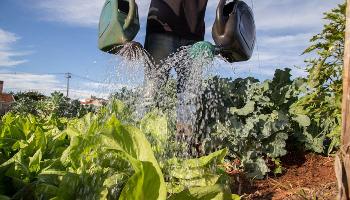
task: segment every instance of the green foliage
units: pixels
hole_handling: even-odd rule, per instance
[[[38,115],[40,112],[38,108],[40,107],[40,103],[47,100],[49,98],[44,95],[38,92],[33,91],[30,91],[26,92],[20,92],[13,94],[13,95],[15,99],[15,103],[12,104],[11,109],[13,112],[18,113]]]
[[[220,179],[225,174],[220,172],[219,173],[217,166],[224,161],[223,160],[227,153],[227,149],[225,149],[213,153],[207,156],[202,157],[198,159],[181,160],[177,158],[169,159],[166,163],[164,172],[167,177],[171,177],[167,183],[169,194],[178,193],[186,189],[186,188],[199,187],[213,186],[217,183],[220,183]]]
[[[3,117],[1,125],[0,146],[1,157],[0,164],[0,194],[9,195],[16,199],[21,199],[29,196],[33,199],[46,198],[52,197],[50,193],[58,188],[55,184],[58,178],[54,176],[47,178],[44,174],[52,170],[61,170],[62,166],[59,161],[60,155],[64,150],[68,146],[69,142],[62,133],[60,128],[66,123],[66,119],[40,119],[32,115],[16,115],[9,113]],[[43,195],[40,191],[44,189],[49,191]]]
[[[223,170],[219,170],[218,165],[223,162],[223,158],[228,154],[226,149],[218,151],[206,156],[196,159],[191,159],[185,160],[181,158],[183,154],[177,155],[177,152],[182,152],[187,149],[189,144],[183,144],[176,141],[175,132],[170,126],[168,117],[159,111],[155,111],[146,115],[141,121],[140,125],[141,129],[146,135],[151,144],[157,158],[162,168],[163,173],[166,178],[166,182],[168,193],[172,199],[183,199],[184,195],[187,197],[196,199],[197,194],[190,194],[185,190],[188,188],[194,188],[194,192],[202,189],[208,192],[203,192],[201,194],[211,196],[209,190],[213,190],[211,192],[216,193],[217,199],[226,199],[227,195],[232,195],[226,190],[218,190],[219,185],[225,185],[227,183],[227,178]]]
[[[170,157],[172,152],[168,152],[176,149],[174,149],[169,147],[170,145],[170,137],[172,136],[171,132],[169,128],[169,121],[166,115],[165,115],[158,111],[154,111],[149,113],[141,120],[140,125],[141,130],[143,131],[148,139],[148,140],[152,145],[152,147],[153,151],[158,159],[159,162],[163,162],[162,158],[165,157]]]
[[[345,18],[346,4],[342,3],[336,8],[326,13],[324,18],[329,22],[324,25],[322,32],[312,37],[311,41],[311,46],[305,50],[304,54],[309,53],[316,54],[316,57],[308,60],[306,60],[308,76],[307,77],[308,88],[301,99],[293,106],[293,112],[309,116],[312,119],[311,124],[307,129],[308,134],[303,139],[309,149],[321,153],[326,151],[330,153],[339,146],[340,139],[341,109],[342,85],[343,57],[344,52],[345,30]],[[330,140],[327,145],[328,149],[323,147],[325,138]]]
[[[35,92],[21,92],[14,95],[16,100],[11,109],[12,113],[24,114],[22,115],[29,114],[47,117],[49,116],[66,117],[68,118],[81,117],[90,112],[95,112],[96,108],[93,106],[89,106],[81,105],[79,100],[71,100],[63,95],[63,93],[57,92],[52,93],[50,97],[47,97],[42,94]]]
[[[231,193],[221,186],[219,185],[213,185],[215,186],[200,187],[196,187],[187,189],[177,194],[172,195],[169,199],[170,200],[182,200],[186,199],[187,200],[238,200],[241,198],[238,196],[230,194]]]
[[[220,78],[216,76],[205,81],[205,89],[199,100],[200,106],[197,112],[197,119],[196,130],[200,135],[200,137],[209,137],[211,132],[214,132],[217,122],[225,123],[228,119],[229,115],[229,109],[232,107],[243,107],[244,105],[245,92],[247,89],[248,83],[254,83],[259,81],[253,78],[248,78],[244,79],[240,78],[234,80],[226,78]]]
[[[328,23],[324,25],[322,32],[312,37],[310,41],[312,45],[306,49],[303,53],[316,53],[317,57],[312,59],[306,60],[307,65],[308,77],[308,82],[312,88],[317,89],[320,91],[325,90],[325,91],[340,92],[341,94],[341,86],[343,59],[344,52],[345,32],[345,26],[346,5],[345,3],[338,5],[338,7],[329,12],[325,13],[324,19],[328,21]]]
[[[130,111],[134,111],[137,109],[138,99],[140,95],[141,90],[138,89],[138,88],[134,90],[130,89],[128,89],[125,87],[122,88],[122,89],[110,95],[109,100],[111,101],[117,99],[120,101],[122,101],[125,107],[127,107]]]
[[[108,195],[111,190],[119,183],[123,185],[123,189],[117,196],[121,199],[164,199],[166,195],[165,184],[160,168],[154,156],[150,145],[143,134],[137,129],[133,127],[122,125],[113,115],[105,121],[91,115],[86,116],[87,119],[83,119],[71,126],[68,126],[67,133],[71,140],[70,146],[66,149],[61,158],[62,163],[68,168],[72,168],[75,175],[80,178],[76,188],[70,186],[73,196],[66,196],[61,198],[66,199],[89,198],[94,199],[95,195],[102,195],[98,198],[103,198],[103,195]],[[96,177],[96,181],[91,183],[89,178]],[[81,177],[80,172],[88,172]],[[84,180],[85,176],[88,177],[87,181]]]
[[[16,93],[13,95],[16,101],[20,100],[21,99],[27,98],[32,100],[37,101],[45,100],[47,97],[44,95],[38,92],[34,91],[29,91],[27,92],[20,92]]]
[[[225,101],[231,103],[232,107],[227,110],[227,118],[222,120],[220,118],[218,124],[214,126],[215,130],[206,140],[205,145],[210,152],[211,147],[221,148],[228,147],[230,151],[230,157],[241,159],[241,166],[247,174],[248,177],[255,178],[263,178],[266,173],[270,172],[267,161],[286,155],[286,142],[291,136],[298,135],[303,135],[302,124],[307,124],[301,119],[309,120],[307,116],[301,115],[295,115],[289,112],[290,106],[298,100],[299,91],[303,84],[302,79],[291,80],[290,69],[276,70],[273,80],[268,80],[262,83],[254,81],[250,79],[242,80],[244,79],[235,80],[227,86],[229,93],[233,91],[239,91]],[[300,120],[293,120],[295,118]]]
[[[173,158],[166,162],[162,167],[156,159],[153,149],[157,152],[157,148],[149,143],[146,136],[150,135],[159,145],[166,142],[167,136],[162,134],[166,130],[161,125],[166,125],[167,121],[163,115],[157,116],[151,113],[133,126],[126,123],[129,119],[128,110],[120,101],[113,100],[110,104],[103,108],[96,114],[90,113],[79,119],[58,118],[56,114],[49,117],[9,113],[3,117],[0,129],[0,190],[1,198],[24,199],[113,199],[167,199],[167,192],[171,199],[182,199],[183,195],[191,199],[195,199],[199,197],[208,197],[215,194],[216,199],[226,199],[231,193],[221,185],[225,182],[218,182],[223,173],[215,170],[217,165],[221,164],[226,153],[226,149],[199,159],[192,159],[185,161]],[[180,179],[189,173],[196,175],[191,179]],[[188,166],[189,171],[185,171],[179,166]],[[164,181],[163,172],[165,173],[167,182]],[[135,128],[140,123],[141,129]],[[172,186],[176,179],[176,186]],[[196,186],[193,190],[191,185]],[[119,121],[117,117],[124,120]]]

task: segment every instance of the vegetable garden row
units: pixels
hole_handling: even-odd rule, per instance
[[[184,155],[186,144],[176,140],[174,119],[176,96],[175,84],[172,80],[162,89],[168,98],[162,100],[158,109],[153,109],[140,119],[133,115],[136,108],[137,91],[124,90],[111,96],[109,103],[101,108],[83,107],[76,101],[71,101],[58,93],[53,93],[50,98],[34,93],[20,93],[15,95],[17,100],[11,112],[2,117],[0,127],[0,199],[161,199],[215,199],[219,200],[232,199],[241,199],[234,187],[239,177],[243,176],[249,179],[263,179],[267,176],[277,176],[284,173],[283,164],[280,158],[293,151],[312,152],[324,155],[331,155],[339,149],[342,83],[341,77],[344,46],[345,14],[345,3],[324,15],[329,22],[322,32],[311,39],[312,44],[304,53],[316,53],[316,57],[306,61],[308,77],[291,79],[290,69],[276,70],[273,79],[261,82],[253,78],[241,78],[234,80],[217,77],[212,77],[206,80],[207,87],[199,101],[202,106],[197,113],[198,125],[196,129],[201,135],[197,137],[201,142],[201,155]]]

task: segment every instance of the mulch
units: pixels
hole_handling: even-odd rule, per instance
[[[284,169],[284,173],[278,177],[269,177],[264,180],[246,181],[242,184],[242,192],[241,190],[242,199],[253,200],[308,200],[306,199],[315,200],[326,200],[335,199],[338,191],[334,169],[334,157],[326,157],[311,153],[303,154],[305,153],[290,153],[281,159]]]

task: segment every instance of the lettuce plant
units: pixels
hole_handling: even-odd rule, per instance
[[[215,169],[223,160],[227,150],[222,150],[202,158],[185,160],[172,158],[163,161],[161,166],[155,156],[154,151],[162,151],[152,146],[148,141],[146,135],[151,134],[156,140],[156,144],[160,145],[166,142],[167,136],[162,134],[165,129],[157,125],[167,122],[161,117],[147,117],[139,123],[133,124],[127,115],[127,111],[120,101],[112,101],[110,105],[102,109],[96,114],[91,113],[79,119],[71,119],[47,117],[43,118],[30,115],[25,116],[10,114],[3,117],[0,129],[0,199],[8,198],[19,199],[27,198],[32,199],[128,199],[152,200],[181,199],[186,196],[190,199],[207,199],[211,197],[218,199],[229,199],[233,198],[221,178],[223,173]],[[181,166],[186,166],[186,170]],[[141,129],[136,127],[140,125]]]

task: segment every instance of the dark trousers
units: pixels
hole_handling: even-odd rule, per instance
[[[146,80],[153,79],[154,83],[155,81],[158,89],[164,85],[167,81],[169,77],[171,69],[174,68],[177,74],[177,93],[181,93],[184,92],[186,83],[188,79],[189,75],[188,69],[183,66],[176,66],[176,63],[174,63],[174,66],[167,64],[162,64],[161,61],[166,59],[169,56],[177,51],[180,47],[194,44],[197,41],[184,39],[175,35],[170,34],[154,33],[148,33],[145,40],[145,48],[150,54],[154,58],[155,65],[147,67],[149,68],[145,70],[146,76]]]

